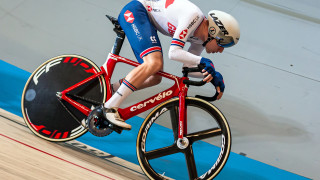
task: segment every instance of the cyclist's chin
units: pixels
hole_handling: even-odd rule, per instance
[[[206,49],[206,52],[209,54],[217,53],[218,51],[210,49]]]

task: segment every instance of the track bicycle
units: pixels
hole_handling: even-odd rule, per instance
[[[203,67],[183,68],[183,78],[162,71],[157,74],[174,82],[173,86],[142,101],[127,107],[118,109],[119,113],[123,119],[127,120],[150,109],[154,108],[144,120],[138,133],[136,145],[137,157],[141,168],[149,179],[176,179],[175,174],[185,174],[190,179],[212,179],[217,176],[227,162],[231,148],[231,133],[227,120],[219,109],[209,102],[216,98],[200,96],[192,97],[187,96],[189,86],[201,86],[206,83],[202,81],[193,81],[188,78],[189,72],[201,72]],[[122,129],[100,118],[102,112],[97,107],[101,106],[112,96],[111,83],[111,78],[117,63],[124,63],[134,67],[140,64],[119,55],[125,36],[116,18],[106,15],[113,24],[117,36],[113,48],[106,61],[100,68],[87,58],[76,55],[64,55],[52,58],[41,65],[32,73],[25,86],[22,97],[22,110],[24,119],[30,130],[36,135],[48,141],[57,142],[68,141],[79,137],[88,131],[94,135],[102,137],[114,132],[121,133]],[[170,173],[166,168],[172,169],[168,158],[172,157],[171,161],[182,161],[186,167],[173,167],[175,173]]]

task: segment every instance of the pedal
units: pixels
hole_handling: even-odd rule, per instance
[[[87,126],[90,133],[98,137],[103,137],[108,135],[112,133],[113,131],[113,129],[108,126],[112,125],[104,118],[102,108],[103,107],[99,106],[92,110],[87,119]]]
[[[109,123],[109,128],[110,128],[119,134],[121,134],[123,130],[123,128],[115,125],[111,123]]]

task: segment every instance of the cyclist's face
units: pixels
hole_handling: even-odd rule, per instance
[[[224,49],[224,47],[222,47],[218,46],[216,39],[213,39],[215,40],[211,40],[208,44],[207,42],[206,48],[206,52],[209,53],[222,53]]]

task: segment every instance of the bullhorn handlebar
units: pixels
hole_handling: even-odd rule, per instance
[[[188,77],[188,74],[191,72],[202,72],[202,71],[204,68],[204,66],[200,64],[199,63],[198,67],[193,67],[191,68],[187,67],[183,67],[183,71],[182,72],[184,77]],[[189,85],[194,86],[202,86],[206,84],[207,83],[202,80],[200,81],[187,80],[184,80],[183,83],[189,86]],[[194,96],[197,98],[199,98],[208,101],[213,101],[217,100],[217,96],[220,94],[216,91],[214,96],[210,97],[199,95]],[[213,81],[209,82],[214,86]]]

